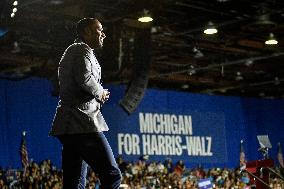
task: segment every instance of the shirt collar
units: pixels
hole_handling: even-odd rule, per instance
[[[80,38],[76,38],[74,42],[75,43],[81,43],[87,45],[90,49],[95,50],[93,49],[86,43],[81,39]]]

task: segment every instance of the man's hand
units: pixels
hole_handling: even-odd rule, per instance
[[[108,100],[110,96],[110,91],[109,93],[108,89],[104,89],[101,101],[103,102],[101,103],[104,103]]]

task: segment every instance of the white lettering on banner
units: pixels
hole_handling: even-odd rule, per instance
[[[162,155],[166,156],[171,155],[181,156],[185,150],[188,156],[213,156],[212,147],[212,136],[193,136],[192,123],[192,119],[191,115],[160,114],[156,113],[139,113],[139,123],[141,136],[139,133],[135,134],[127,133],[118,133],[118,154],[135,155],[145,154],[150,155]]]
[[[176,136],[175,139],[176,140],[175,143],[176,145],[174,149],[175,149],[175,151],[176,155],[180,156],[182,153],[182,145],[181,147],[182,140],[181,136]]]
[[[189,156],[212,156],[213,154],[211,151],[212,137],[208,137],[192,136],[188,136],[187,138],[186,136],[187,151]]]
[[[136,134],[128,134],[118,133],[118,153],[121,154],[124,152],[125,154],[130,155],[140,155],[140,149],[139,144],[140,140],[138,135]]]
[[[192,119],[190,115],[181,115],[177,116],[173,114],[169,115],[170,114],[161,114],[153,113],[155,114],[149,113],[139,113],[140,134],[141,133],[145,133],[166,134],[175,134],[192,135]]]
[[[154,155],[181,155],[182,153],[182,145],[181,147],[182,140],[181,136],[158,135],[150,135],[146,134],[148,135],[142,135],[143,153],[143,154]]]
[[[161,130],[159,126],[158,127],[158,123],[160,123],[160,116],[158,114],[154,114],[153,116],[153,120],[152,125],[153,123],[152,127],[153,125],[153,129],[152,129],[154,133],[161,133]]]

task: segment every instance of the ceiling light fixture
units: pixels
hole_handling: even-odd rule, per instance
[[[251,59],[245,61],[245,65],[249,67],[249,66],[253,65],[254,61],[253,63],[253,60],[249,60]]]
[[[147,23],[148,22],[152,22],[153,20],[153,19],[150,15],[148,10],[144,9],[143,11],[143,15],[140,17],[138,19],[139,22]]]
[[[18,1],[14,1],[13,4],[15,6],[19,5],[18,4]]]
[[[277,77],[274,78],[274,83],[275,85],[279,85],[280,83],[279,78]]]
[[[204,57],[204,55],[198,48],[194,47],[193,47],[192,51],[194,54],[194,58],[199,58]]]
[[[268,38],[265,42],[266,45],[277,45],[278,43],[277,39],[275,38],[273,33],[270,33]]]
[[[228,2],[230,0],[217,0],[217,2],[223,3],[224,2]]]
[[[16,40],[13,44],[13,49],[10,51],[13,53],[18,53],[22,50],[21,49],[18,42]]]
[[[253,23],[256,25],[264,25],[272,27],[275,26],[275,22],[271,21],[270,19],[270,15],[268,14],[263,14],[259,16],[256,22]]]
[[[265,97],[265,93],[264,92],[260,92],[258,95],[261,97]]]
[[[51,0],[49,3],[53,5],[60,5],[64,3],[64,1],[62,0]]]
[[[196,71],[194,65],[190,65],[190,69],[188,71],[188,75],[190,75],[190,76],[196,73]]]
[[[242,76],[241,72],[237,72],[236,75],[235,79],[236,81],[240,81],[243,80],[243,76]]]
[[[16,6],[18,5],[18,1],[14,1],[13,4],[14,8],[13,6],[12,13],[10,15],[11,18],[14,18],[15,16],[15,14],[17,11],[18,10]]]
[[[221,89],[220,90],[221,93],[226,93],[227,91],[227,89],[223,88]]]
[[[205,30],[204,31],[205,34],[209,35],[216,34],[218,31],[215,26],[210,20],[206,26]]]
[[[188,89],[189,87],[189,85],[188,84],[184,84],[180,87],[183,89]]]

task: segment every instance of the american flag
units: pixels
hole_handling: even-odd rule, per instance
[[[244,169],[246,165],[245,154],[243,144],[243,140],[241,140],[240,143],[240,165],[241,169]]]
[[[26,169],[29,163],[28,159],[28,155],[26,143],[26,139],[25,137],[26,133],[27,132],[23,131],[22,136],[20,148],[20,151],[21,161],[24,169]]]
[[[282,151],[281,145],[279,141],[278,145],[278,149],[277,158],[279,163],[282,168],[284,168],[283,156]]]

